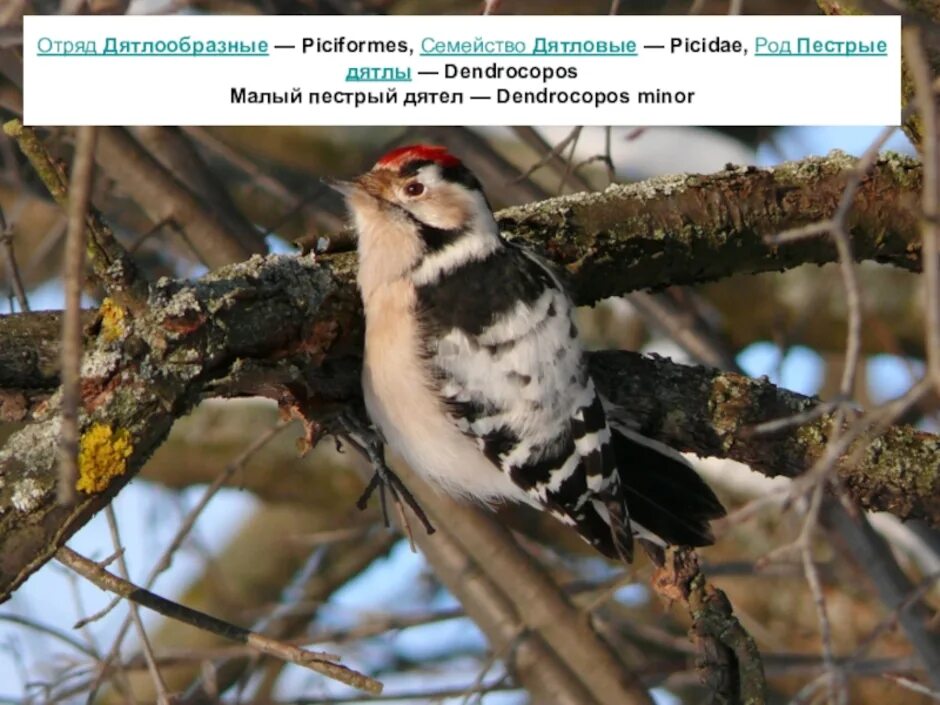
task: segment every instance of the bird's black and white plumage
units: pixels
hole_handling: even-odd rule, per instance
[[[704,545],[711,542],[708,521],[725,513],[712,492],[679,454],[608,421],[604,405],[589,375],[573,318],[572,303],[554,271],[536,256],[502,238],[478,180],[444,148],[418,145],[395,150],[381,159],[371,171],[354,181],[335,184],[345,195],[357,229],[360,266],[358,277],[366,318],[363,387],[367,410],[388,444],[418,472],[448,492],[487,503],[509,498],[547,511],[574,528],[603,554],[631,560],[634,534],[658,544]]]

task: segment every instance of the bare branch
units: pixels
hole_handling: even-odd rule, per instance
[[[71,505],[75,500],[78,475],[80,379],[82,355],[82,337],[80,301],[83,286],[86,243],[86,222],[90,201],[94,168],[94,153],[96,136],[95,127],[81,127],[77,129],[76,149],[69,189],[68,218],[64,271],[65,297],[65,312],[63,318],[61,360],[62,389],[61,412],[61,432],[57,496],[60,504]]]
[[[242,264],[214,278],[187,285],[169,283],[156,295],[150,320],[141,323],[140,336],[162,336],[165,347],[115,361],[115,369],[87,385],[96,405],[95,418],[130,431],[134,450],[123,474],[112,477],[105,492],[84,498],[74,511],[48,517],[50,471],[55,478],[47,433],[55,424],[54,416],[14,434],[0,452],[0,467],[8,487],[23,488],[6,499],[6,508],[0,516],[0,543],[9,559],[0,571],[8,590],[20,582],[97,506],[112,495],[135,473],[154,446],[163,440],[173,417],[163,411],[169,398],[183,410],[204,392],[212,376],[229,377],[214,393],[260,393],[279,398],[288,392],[308,395],[308,400],[347,402],[359,395],[358,360],[344,356],[342,346],[326,358],[341,331],[355,330],[358,311],[354,290],[343,270],[333,273],[304,259],[279,257]],[[772,435],[751,433],[753,425],[809,411],[817,401],[784,391],[764,381],[617,352],[600,352],[591,355],[591,371],[602,393],[631,411],[632,418],[644,433],[676,447],[709,456],[732,457],[767,475],[799,476],[824,453],[833,420],[828,414]],[[863,453],[858,464],[847,463],[838,469],[843,482],[863,506],[891,511],[901,517],[918,516],[940,525],[940,445],[934,436],[904,427],[894,427],[873,447],[858,436],[846,449]],[[165,371],[160,389],[152,389],[140,373],[159,364]],[[121,385],[108,385],[119,369],[126,371]],[[290,357],[299,346],[319,352]],[[200,311],[217,310],[216,317],[202,319]],[[191,312],[181,319],[180,307],[185,301]],[[165,367],[166,360],[194,361]],[[331,360],[326,370],[319,367],[323,359]],[[268,354],[281,360],[263,363]],[[210,376],[193,375],[198,368]],[[101,341],[102,353],[111,348]]]
[[[176,416],[184,413],[206,393],[206,385],[242,367],[240,359],[273,360],[294,354],[305,365],[313,362],[313,377],[297,381],[296,391],[328,403],[341,384],[346,400],[355,387],[352,377],[342,373],[350,364],[340,356],[326,375],[314,371],[333,345],[358,329],[359,304],[349,271],[334,263],[334,268],[314,265],[308,258],[279,257],[253,259],[191,285],[165,280],[154,288],[147,317],[105,321],[87,356],[81,399],[86,415],[82,430],[93,442],[79,473],[90,481],[74,506],[54,508],[56,442],[60,422],[53,405],[38,422],[14,434],[0,451],[0,472],[8,489],[0,498],[0,540],[6,556],[20,556],[0,567],[4,579],[14,576],[6,570],[41,565],[56,549],[48,540],[60,545],[129,480],[167,434]],[[292,375],[300,369],[289,364],[280,370]],[[270,391],[273,378],[264,383]],[[135,343],[123,345],[133,335]]]
[[[921,40],[921,28],[907,27],[902,33],[905,62],[915,85],[915,96],[922,127],[923,174],[922,209],[923,213],[922,238],[922,252],[924,279],[926,342],[928,372],[938,393],[940,393],[940,155],[936,101],[930,67]]]
[[[189,241],[198,246],[200,257],[215,267],[238,261],[265,251],[263,243],[247,234],[239,234],[226,227],[203,206],[199,199],[166,168],[134,139],[126,129],[118,127],[102,127],[97,157],[104,171],[134,197],[154,223],[172,221],[189,236]]]
[[[451,523],[447,522],[431,537],[419,531],[415,536],[416,542],[440,579],[465,608],[468,615],[486,635],[494,652],[507,652],[506,667],[532,695],[536,702],[554,705],[602,705],[578,673],[566,664],[566,657],[570,652],[559,653],[548,645],[541,633],[540,625],[527,625],[514,602],[493,579],[489,566],[471,557],[458,541]],[[422,504],[433,513],[438,499],[445,499],[439,495],[428,502],[421,498]],[[481,521],[493,522],[493,518],[483,517]],[[497,549],[506,542],[501,539]]]
[[[838,476],[853,498],[866,508],[889,511],[902,518],[918,516],[940,526],[940,438],[906,426],[895,426],[885,429],[866,427],[858,432],[844,435],[836,452],[829,448],[828,440],[833,432],[834,417],[831,412],[815,418],[807,412],[815,408],[818,400],[777,388],[767,382],[732,373],[675,364],[660,358],[650,358],[627,352],[608,351],[591,354],[591,372],[599,389],[613,402],[628,411],[642,433],[678,449],[709,457],[727,457],[746,464],[753,470],[769,476],[799,477],[812,467],[829,451],[833,452]],[[754,429],[774,419],[788,418],[804,413],[805,423],[779,428],[772,433],[755,433]],[[882,430],[887,432],[873,443],[870,436]]]
[[[510,237],[520,238],[569,271],[576,300],[585,305],[609,296],[646,288],[708,281],[730,275],[782,270],[799,264],[835,262],[839,258],[834,247],[826,241],[806,240],[779,245],[765,244],[762,237],[831,218],[858,161],[835,151],[828,156],[783,164],[771,169],[735,168],[707,176],[687,175],[663,177],[628,185],[615,185],[599,193],[572,195],[499,211],[498,222]],[[856,260],[874,259],[915,271],[919,269],[919,211],[920,167],[916,161],[892,155],[880,157],[854,195],[846,222]]]
[[[266,248],[263,237],[237,208],[225,186],[219,180],[218,175],[208,166],[183,130],[177,127],[149,126],[132,128],[132,134],[154,157],[166,169],[200,199],[202,208],[221,223],[230,239],[241,245],[246,254],[265,252]],[[194,239],[199,241],[198,233],[191,233]]]
[[[579,679],[595,701],[601,705],[649,704],[651,698],[628,666],[603,640],[566,598],[559,588],[528,554],[519,547],[505,528],[481,510],[443,496],[418,479],[409,468],[399,465],[396,470],[441,531],[450,526],[459,526],[459,531],[453,531],[452,538],[474,562],[478,568],[510,602],[521,623],[519,628],[536,634]],[[427,538],[419,533],[415,537],[424,549],[434,545],[436,535]],[[469,613],[472,607],[464,603]]]
[[[940,691],[933,690],[912,679],[892,674],[885,674],[885,678],[894,683],[916,694],[926,697],[935,702],[940,702]]]
[[[689,631],[699,650],[698,670],[703,683],[712,691],[712,702],[724,705],[764,705],[767,700],[767,688],[762,661],[755,643],[738,621],[724,592],[709,584],[699,569],[698,558],[693,550],[678,548],[667,551],[665,564],[655,572],[652,583],[656,593],[670,601],[680,601],[688,610],[693,623]]]
[[[22,312],[29,312],[30,308],[16,259],[13,247],[13,226],[7,223],[2,207],[0,207],[0,245],[3,249],[7,272],[13,292]]]
[[[940,688],[940,645],[930,624],[936,615],[925,603],[915,586],[899,567],[884,539],[875,532],[865,515],[860,513],[852,517],[838,502],[830,501],[831,506],[825,517],[845,540],[846,547],[857,564],[864,567],[866,573],[870,576],[878,594],[888,610],[897,614],[897,618],[915,651],[921,660],[928,676],[935,688]]]
[[[130,617],[134,624],[144,655],[146,663],[154,684],[157,696],[157,705],[170,705],[170,699],[167,686],[161,674],[153,652],[151,644],[136,604],[130,601],[129,607]],[[116,516],[112,505],[108,505],[105,511],[113,545],[118,554],[117,561],[121,579],[129,580],[129,573],[124,555]]]
[[[178,620],[228,639],[251,646],[260,652],[313,670],[333,679],[369,693],[380,693],[382,689],[381,683],[337,663],[334,655],[311,651],[267,637],[173,602],[141,588],[108,572],[92,561],[63,546],[55,555],[59,561],[102,589],[122,596],[172,619]]]
[[[92,267],[114,300],[122,306],[136,313],[141,313],[145,305],[147,293],[147,284],[138,271],[131,258],[115,239],[110,229],[93,208],[89,208],[85,221],[87,232],[87,253]],[[16,119],[3,125],[6,134],[15,139],[21,150],[28,159],[50,193],[59,204],[69,210],[68,180],[60,164],[52,158],[34,131],[24,126]]]

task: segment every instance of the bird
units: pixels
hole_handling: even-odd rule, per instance
[[[633,430],[599,393],[591,377],[574,318],[574,306],[559,273],[538,255],[503,237],[481,183],[459,158],[440,145],[412,144],[388,151],[368,172],[352,180],[326,182],[343,195],[357,239],[358,265],[357,280],[365,318],[362,388],[366,411],[386,445],[399,454],[422,478],[448,495],[490,506],[507,501],[530,505],[574,528],[590,545],[609,558],[632,562],[636,539],[654,556],[670,545],[697,547],[713,543],[710,521],[726,514],[721,502],[680,453]]]

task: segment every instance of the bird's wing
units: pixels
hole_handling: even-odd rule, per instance
[[[435,387],[455,425],[478,444],[481,451],[537,503],[577,529],[590,542],[608,555],[631,556],[632,538],[604,409],[588,373],[572,314],[572,303],[554,273],[543,263],[520,248],[506,244],[484,259],[465,264],[442,279],[418,289],[418,314],[428,343],[425,354]]]

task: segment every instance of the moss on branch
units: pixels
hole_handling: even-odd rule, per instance
[[[835,248],[827,237],[810,238],[780,246],[767,245],[763,237],[831,218],[858,160],[836,150],[825,157],[814,157],[769,168],[731,167],[715,174],[666,176],[628,185],[614,185],[602,192],[578,194],[500,211],[499,224],[511,238],[519,238],[570,272],[574,296],[582,305],[635,290],[716,280],[734,274],[780,271],[806,263],[821,264],[836,261]],[[919,161],[889,153],[879,159],[859,188],[847,224],[853,238],[853,251],[858,260],[874,260],[913,270],[919,270],[919,194],[922,175]]]
[[[83,488],[91,491],[70,508],[55,503],[57,445],[59,432],[58,395],[53,396],[35,422],[12,434],[0,451],[0,599],[4,599],[25,577],[51,557],[62,543],[131,479],[167,435],[175,419],[185,414],[207,391],[207,386],[233,372],[241,358],[265,360],[289,370],[293,356],[308,366],[290,379],[290,389],[269,380],[264,391],[302,399],[308,397],[326,404],[333,393],[331,371],[341,364],[340,345],[348,338],[357,340],[361,320],[357,295],[351,281],[327,266],[318,266],[309,258],[283,257],[253,258],[191,283],[163,279],[152,288],[145,315],[123,321],[124,336],[115,340],[111,327],[99,325],[87,343],[82,368],[82,394],[83,470]],[[100,429],[121,429],[105,440]],[[324,360],[331,351],[335,355],[329,364]]]
[[[833,429],[831,414],[769,434],[754,434],[755,425],[804,413],[818,404],[818,400],[776,387],[768,381],[696,366],[678,365],[666,359],[619,351],[606,351],[591,354],[591,372],[599,388],[611,401],[622,406],[643,433],[686,452],[736,460],[765,475],[795,477],[807,471],[821,457]],[[838,473],[854,497],[866,508],[890,512],[902,518],[920,518],[940,527],[940,437],[905,426],[893,426],[875,440],[859,439],[845,455],[859,454],[857,462],[838,465]]]

